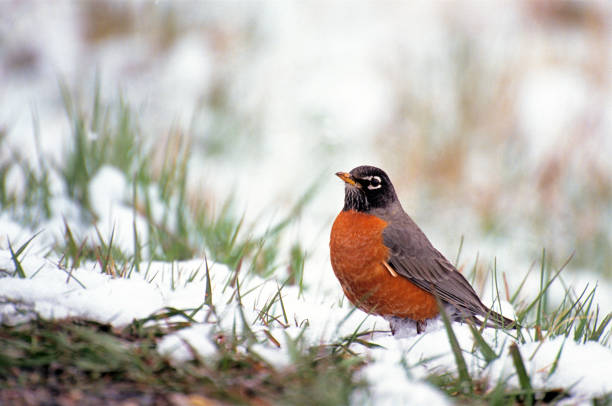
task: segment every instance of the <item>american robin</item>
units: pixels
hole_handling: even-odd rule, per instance
[[[405,319],[415,321],[418,334],[424,330],[427,320],[436,317],[439,313],[438,299],[453,320],[467,320],[490,327],[516,328],[516,323],[486,307],[466,279],[431,243],[422,231],[402,208],[390,179],[384,171],[372,166],[360,166],[347,173],[341,171],[335,174],[345,182],[344,207],[335,220],[331,230],[330,245],[331,264],[347,298],[357,307],[368,313],[383,316],[388,320],[394,333],[399,322]]]

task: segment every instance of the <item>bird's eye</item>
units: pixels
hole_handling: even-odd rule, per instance
[[[372,178],[371,178],[368,186],[366,187],[371,190],[372,190],[380,188],[382,186],[381,183],[381,178],[377,176],[372,176]]]

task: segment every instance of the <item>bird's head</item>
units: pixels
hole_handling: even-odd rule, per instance
[[[360,166],[353,169],[348,173],[344,172],[339,172],[335,174],[345,182],[345,197],[344,210],[353,210],[361,212],[367,212],[376,209],[387,207],[398,201],[396,193],[390,179],[384,171],[376,167],[370,166]]]

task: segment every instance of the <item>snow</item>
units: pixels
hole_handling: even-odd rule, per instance
[[[15,302],[3,304],[0,321],[4,324],[12,324],[37,315],[44,318],[57,319],[72,317],[82,317],[105,323],[112,323],[116,325],[124,325],[136,318],[144,318],[163,305],[162,297],[153,285],[138,277],[127,279],[120,278],[114,279],[99,272],[98,264],[89,264],[72,271],[63,270],[45,259],[26,256],[22,262],[23,269],[28,269],[33,277],[24,279],[16,278],[6,278],[2,280],[1,296]],[[2,251],[0,257],[0,269],[13,269],[9,251]],[[20,314],[19,309],[27,310],[26,314]],[[15,315],[19,316],[16,320]]]
[[[571,338],[566,340],[562,337],[557,337],[541,343],[537,342],[526,343],[520,346],[520,351],[524,360],[530,360],[527,364],[527,372],[531,378],[533,387],[562,388],[572,387],[571,391],[577,400],[586,400],[593,396],[602,396],[612,391],[609,375],[606,371],[612,360],[612,350],[595,342],[588,342],[584,344],[575,343]],[[502,380],[508,379],[511,385],[518,386],[518,380],[510,356],[506,352],[503,357],[494,361],[490,367],[490,376]],[[550,370],[560,350],[562,353],[554,373]]]
[[[363,373],[367,380],[373,384],[373,389],[370,394],[370,401],[366,398],[361,398],[362,394],[358,393],[352,398],[353,404],[399,405],[400,404],[425,404],[435,406],[442,406],[452,404],[450,400],[437,389],[425,382],[413,379],[401,364],[402,358],[398,354],[391,351],[380,351],[387,357],[380,357],[366,367]],[[371,399],[377,399],[373,402]]]
[[[197,324],[169,335],[164,336],[158,344],[157,349],[161,354],[168,355],[176,362],[184,362],[194,359],[194,351],[203,361],[211,358],[217,353],[217,348],[211,340],[211,325],[201,324]]]
[[[135,227],[140,241],[148,241],[148,228],[146,220],[126,204],[131,193],[124,175],[120,170],[112,166],[107,165],[100,168],[94,175],[89,185],[89,194],[92,207],[99,220],[95,226],[86,231],[90,241],[98,241],[101,236],[106,243],[110,242],[112,236],[113,246],[120,248],[124,253],[134,254],[134,238],[133,227]],[[160,211],[156,204],[154,214]]]
[[[264,330],[268,331],[281,346],[264,340],[250,349],[276,366],[289,366],[291,361],[287,341],[302,335],[312,345],[351,335],[358,328],[380,331],[364,338],[382,348],[365,348],[355,344],[353,349],[371,360],[359,373],[372,384],[371,392],[354,394],[355,403],[361,403],[367,395],[374,395],[386,404],[406,401],[407,397],[442,405],[450,402],[439,391],[423,381],[432,372],[456,372],[455,360],[450,348],[446,331],[439,320],[430,321],[424,334],[416,335],[412,329],[392,337],[384,320],[352,310],[345,300],[342,304],[337,296],[324,296],[315,291],[306,291],[300,299],[296,287],[285,287],[282,291],[289,327],[285,328],[274,322],[266,326],[254,320],[259,311],[277,293],[278,284],[252,275],[240,281],[241,292],[251,292],[240,297],[250,327],[261,340],[265,337]],[[201,259],[171,263],[155,262],[141,265],[142,273],[132,273],[129,278],[101,274],[98,263],[89,263],[69,272],[60,268],[50,260],[26,254],[21,261],[27,275],[26,279],[3,277],[0,286],[0,324],[14,324],[36,316],[52,319],[81,317],[121,327],[136,319],[147,317],[166,308],[195,309],[204,303],[206,263]],[[612,349],[594,341],[579,345],[570,339],[559,337],[539,342],[528,342],[518,345],[535,388],[568,388],[576,400],[603,395],[612,391],[612,382],[608,379],[607,370],[612,361]],[[235,328],[240,332],[242,327],[233,290],[225,287],[233,274],[226,266],[208,263],[215,313],[209,315],[207,305],[194,315],[197,322],[190,327],[167,335],[158,343],[158,350],[178,363],[197,357],[206,360],[214,359],[217,353],[216,337]],[[485,329],[483,335],[494,351],[503,355],[485,368],[484,360],[469,350],[475,346],[472,334],[467,325],[455,323],[453,327],[472,376],[486,378],[492,383],[507,379],[511,386],[519,387],[508,349],[514,338],[502,330]],[[0,268],[10,273],[15,270],[10,253],[4,249],[0,251]],[[554,373],[549,373],[562,345],[562,354]],[[277,303],[269,312],[281,317]],[[181,320],[179,315],[170,320]],[[536,335],[532,332],[524,336]]]

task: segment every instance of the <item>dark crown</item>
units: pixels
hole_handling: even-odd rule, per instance
[[[374,209],[386,207],[396,201],[397,197],[393,186],[387,174],[382,170],[376,167],[370,166],[360,166],[351,170],[350,175],[358,185],[354,186],[347,184],[345,191],[345,199],[344,210],[353,210],[363,212],[367,212]]]

